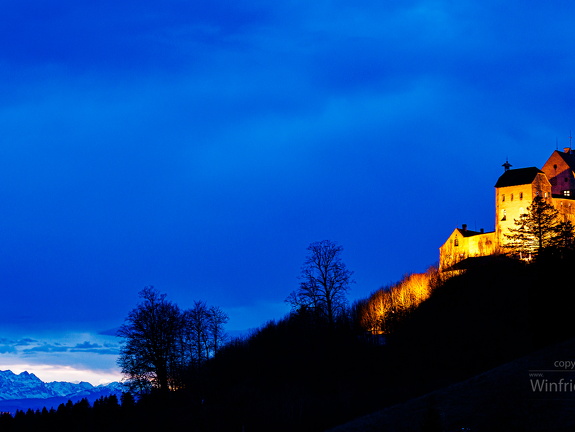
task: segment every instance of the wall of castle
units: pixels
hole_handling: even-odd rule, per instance
[[[563,198],[553,198],[552,202],[554,206],[559,212],[559,219],[562,221],[569,221],[575,225],[575,200],[571,199]]]
[[[551,199],[551,184],[543,173],[539,173],[531,184],[525,184],[496,188],[496,218],[495,225],[496,239],[498,247],[503,248],[507,241],[506,235],[511,234],[510,229],[517,228],[515,220],[519,219],[521,215],[527,213],[527,209],[531,204],[534,197],[539,195]]]
[[[555,150],[543,167],[542,170],[550,180],[553,195],[560,195],[568,197],[573,195],[575,192],[575,177],[572,169],[558,151]]]
[[[461,230],[456,229],[444,244],[440,248],[440,270],[444,270],[449,267],[466,258],[491,255],[497,253],[497,245],[495,232],[484,233],[467,236],[463,235]]]
[[[521,185],[504,187],[496,189],[496,219],[495,221],[496,243],[502,246],[506,243],[506,239],[505,234],[510,234],[509,229],[516,229],[514,221],[520,217],[520,215],[525,214],[533,199],[533,189],[531,184]]]
[[[479,234],[466,238],[468,254],[469,257],[484,256],[494,254],[497,246],[494,231],[489,233]]]
[[[460,261],[466,258],[466,251],[463,245],[463,236],[458,232],[460,231],[456,229],[450,236],[447,240],[440,248],[440,253],[439,270],[442,271]]]

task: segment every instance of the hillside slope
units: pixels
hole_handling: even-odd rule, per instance
[[[575,372],[571,370],[565,371],[555,365],[556,361],[575,359],[575,339],[571,339],[523,357],[461,382],[400,404],[379,411],[334,428],[329,432],[372,432],[385,430],[406,432],[433,431],[478,431],[483,430],[498,431],[560,432],[575,429],[575,389],[571,390],[568,384],[570,380],[575,381]],[[562,392],[559,387],[554,391],[537,391],[536,380],[545,380],[549,383],[559,383],[562,378],[565,385]],[[547,370],[538,376],[540,370]],[[554,389],[549,385],[548,390]]]
[[[378,430],[420,430],[423,422],[429,430],[460,430],[463,426],[475,430],[561,430],[574,423],[568,416],[575,413],[565,405],[573,402],[571,394],[575,394],[575,372],[558,370],[554,365],[555,361],[575,360],[575,316],[571,310],[575,300],[575,287],[571,276],[575,261],[571,258],[558,259],[554,257],[529,265],[502,257],[482,260],[461,275],[448,280],[402,324],[396,333],[389,338],[389,358],[384,367],[391,371],[381,391],[390,394],[388,400],[394,406],[373,415],[379,419]],[[532,392],[529,371],[534,369],[547,371],[538,379],[549,382],[573,383],[573,391],[556,394]],[[438,426],[439,416],[446,422],[444,429]],[[364,425],[359,430],[373,430]]]

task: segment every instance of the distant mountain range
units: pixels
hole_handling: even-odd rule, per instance
[[[125,389],[124,385],[118,382],[95,386],[87,382],[74,383],[68,382],[44,382],[32,373],[24,372],[16,374],[9,370],[0,371],[0,412],[8,412],[13,413],[17,410],[37,409],[46,408],[57,408],[61,403],[65,403],[69,400],[76,402],[85,397],[91,404],[99,398],[113,395],[120,396]]]

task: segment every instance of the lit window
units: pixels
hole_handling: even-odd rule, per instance
[[[454,246],[457,246],[455,247],[459,246],[459,242],[458,238],[455,238],[454,242]]]
[[[503,210],[502,213],[502,219],[500,220],[505,221],[506,219],[506,210]]]
[[[563,193],[564,196],[571,196],[570,190],[564,190]]]

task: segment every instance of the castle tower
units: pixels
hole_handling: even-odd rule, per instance
[[[505,234],[510,234],[509,228],[516,229],[515,220],[527,212],[527,210],[535,196],[541,196],[545,198],[551,199],[551,185],[543,171],[535,167],[513,169],[515,170],[507,169],[500,177],[495,185],[495,198],[496,202],[495,209],[495,237],[499,248],[502,248],[506,242]]]

